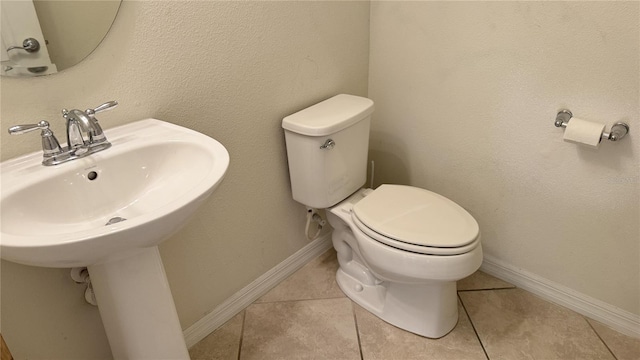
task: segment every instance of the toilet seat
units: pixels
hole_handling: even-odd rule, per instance
[[[479,245],[479,226],[473,217],[465,210],[454,202],[440,195],[427,190],[409,186],[395,185],[382,185],[354,205],[351,217],[356,227],[372,239],[395,248],[422,254],[439,255],[459,255],[470,251]]]
[[[445,248],[422,246],[411,244],[386,237],[372,230],[362,223],[357,217],[352,215],[352,222],[356,225],[357,229],[363,232],[367,236],[373,240],[400,250],[427,255],[460,255],[471,251],[477,247],[480,243],[479,241],[475,241],[463,247],[449,248]]]

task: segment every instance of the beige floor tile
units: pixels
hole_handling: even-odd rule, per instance
[[[589,322],[601,338],[606,344],[616,357],[619,360],[636,360],[640,359],[640,339],[634,338],[620,333],[594,320],[588,319]]]
[[[332,248],[307,264],[277,286],[257,300],[256,303],[297,300],[320,299],[345,297],[336,282],[336,272],[339,266],[338,264],[335,250]]]
[[[220,360],[237,359],[241,340],[244,315],[244,311],[235,316],[222,326],[192,347],[188,352],[192,360]]]
[[[511,284],[481,271],[477,271],[468,277],[457,282],[457,287],[458,291],[473,290],[503,289],[506,288],[514,288],[515,286]]]
[[[548,302],[520,289],[503,290],[459,292],[461,299],[490,359],[495,360],[501,359],[510,360],[526,359],[563,360],[615,359],[583,317],[575,312]]]
[[[377,359],[386,360],[400,359],[404,360],[419,359],[429,360],[434,359],[453,359],[457,360],[474,359],[487,359],[463,308],[459,305],[459,322],[454,330],[441,339],[428,339],[403,330],[388,324],[361,307],[354,304],[363,357],[366,360],[373,360]]]
[[[246,309],[244,331],[240,355],[240,360],[258,359],[262,360],[277,359],[281,360],[290,359],[328,359],[355,360],[360,359],[357,336],[351,301],[345,298],[333,299],[265,303],[253,304]]]

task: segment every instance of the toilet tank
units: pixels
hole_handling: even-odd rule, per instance
[[[307,206],[314,208],[327,208],[336,204],[365,185],[369,137],[370,117],[374,109],[373,101],[367,98],[344,94],[340,94],[284,118],[281,125],[284,129],[293,199]]]

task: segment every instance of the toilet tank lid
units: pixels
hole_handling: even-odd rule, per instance
[[[345,94],[340,94],[297,112],[284,118],[282,122],[282,127],[287,130],[304,135],[313,136],[324,136],[333,134],[350,126],[369,116],[374,111],[374,105],[373,101],[367,98]]]

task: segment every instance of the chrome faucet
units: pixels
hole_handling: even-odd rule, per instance
[[[67,141],[67,146],[61,147],[52,131],[49,128],[49,123],[43,120],[37,124],[27,125],[19,125],[9,128],[9,133],[13,135],[21,134],[40,129],[42,138],[43,152],[43,165],[47,166],[56,165],[92,154],[109,148],[112,145],[107,140],[105,135],[95,116],[96,113],[112,109],[119,104],[115,101],[110,101],[95,108],[83,111],[76,109],[71,110],[63,109],[62,114],[66,121]]]

